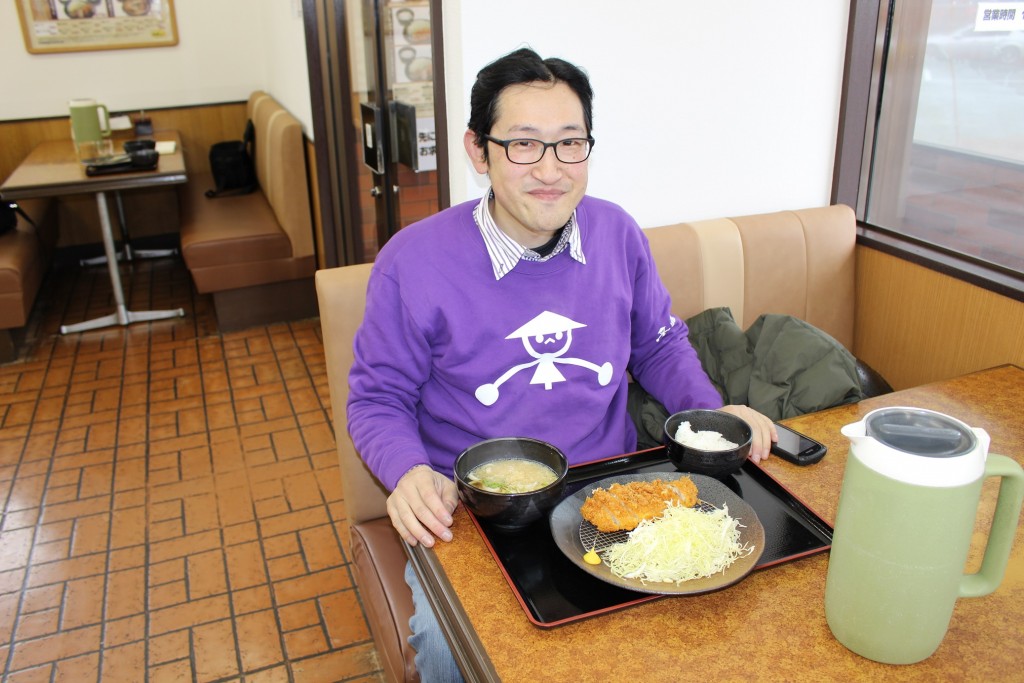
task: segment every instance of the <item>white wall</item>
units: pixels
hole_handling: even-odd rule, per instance
[[[444,40],[453,203],[482,194],[488,183],[469,166],[462,144],[469,110],[469,91],[478,69],[494,59],[525,44],[545,56],[561,56],[587,69],[594,88],[594,136],[598,140],[591,160],[589,193],[623,204],[645,228],[687,220],[828,204],[830,192],[849,5],[848,0],[742,0],[732,3],[666,0],[631,3],[618,0],[522,0],[506,6],[472,0],[444,0]]]
[[[73,97],[92,97],[106,104],[112,112],[246,100],[255,88],[270,92],[302,122],[309,136],[312,131],[303,27],[300,0],[176,0],[175,9],[180,44],[171,47],[30,55],[25,48],[15,1],[0,2],[0,62],[3,66],[5,94],[0,101],[0,121],[67,116],[66,100]]]
[[[265,64],[265,84],[263,89],[270,93],[302,123],[305,135],[309,138],[313,138],[312,112],[301,0],[259,0],[265,24],[263,34],[266,38],[264,44],[257,46]],[[198,3],[211,4],[222,0],[191,0]]]

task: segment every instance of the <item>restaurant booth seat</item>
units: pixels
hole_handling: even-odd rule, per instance
[[[0,236],[0,363],[15,360],[32,310],[51,262],[57,240],[57,202],[51,198],[21,199],[17,205],[30,217],[31,223],[18,213],[16,228]]]
[[[255,128],[255,165],[260,188],[249,194],[208,198],[205,193],[216,186],[211,171],[190,172],[190,178],[181,195],[181,252],[199,294],[212,294],[220,331],[229,331],[257,325],[315,317],[317,308],[313,277],[316,266],[314,238],[304,139],[300,122],[268,94],[256,90],[247,101],[247,113]]]
[[[408,621],[413,612],[412,597],[404,578],[404,569],[407,559],[399,536],[392,526],[386,511],[387,492],[369,471],[355,450],[347,430],[346,405],[349,391],[348,373],[353,361],[353,342],[355,333],[363,318],[367,283],[372,264],[362,264],[317,271],[316,280],[326,365],[345,508],[349,525],[353,571],[380,662],[388,681],[419,681],[413,659],[415,654],[407,641],[410,631]]]
[[[793,314],[820,328],[851,349],[854,341],[855,261],[855,219],[852,209],[840,205],[733,218],[723,218],[658,227],[646,231],[661,276],[673,300],[674,314],[684,319],[711,307],[730,306],[737,322],[746,328],[762,313]],[[385,508],[386,492],[365,466],[355,450],[347,431],[346,406],[349,390],[347,378],[353,358],[353,337],[363,318],[370,263],[317,271],[316,282],[328,379],[344,499],[350,527],[353,570],[385,676],[392,681],[417,681],[413,660],[414,653],[407,642],[413,600],[403,577],[406,556],[400,538],[392,527]]]

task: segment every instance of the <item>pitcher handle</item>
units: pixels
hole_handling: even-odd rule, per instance
[[[98,104],[97,109],[102,111],[101,134],[105,137],[111,135],[112,131],[110,123],[110,114],[105,104]]]
[[[977,573],[963,576],[960,585],[959,597],[978,597],[990,594],[998,587],[1004,576],[1024,499],[1024,470],[1017,462],[1006,456],[989,453],[986,462],[985,477],[996,476],[1001,477],[1000,487],[992,523],[981,567]]]

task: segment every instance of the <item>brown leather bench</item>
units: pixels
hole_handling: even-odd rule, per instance
[[[260,189],[250,194],[209,199],[204,193],[215,185],[210,171],[192,173],[181,197],[181,252],[199,294],[212,294],[219,326],[222,331],[317,316],[313,279],[316,263],[304,141],[301,124],[269,95],[258,90],[248,99],[247,112],[255,127],[255,160]]]
[[[0,362],[9,362],[16,359],[27,324],[45,275],[49,268],[57,237],[57,206],[54,200],[47,198],[20,200],[17,205],[31,218],[32,224],[19,215],[16,228],[0,237]]]
[[[674,314],[685,319],[712,307],[729,306],[744,329],[763,313],[793,314],[828,332],[852,351],[854,336],[855,258],[855,216],[849,207],[835,206],[684,223],[646,230],[660,274],[673,300]],[[366,284],[372,265],[366,264],[317,271],[316,280],[327,371],[344,498],[350,526],[354,574],[385,675],[389,681],[418,681],[408,640],[412,600],[403,575],[406,558],[401,541],[385,513],[386,492],[369,471],[356,452],[347,431],[348,372],[353,360],[353,337],[364,316]]]

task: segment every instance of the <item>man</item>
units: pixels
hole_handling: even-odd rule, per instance
[[[776,432],[770,420],[745,406],[723,406],[687,338],[686,324],[671,315],[669,297],[659,278],[644,233],[624,209],[585,195],[592,138],[592,90],[584,71],[560,59],[543,60],[530,49],[520,49],[481,69],[472,91],[470,122],[463,142],[475,170],[490,177],[491,189],[481,200],[458,205],[398,232],[380,252],[369,281],[365,319],[355,339],[355,360],[350,374],[349,427],[355,446],[372,471],[391,492],[386,508],[397,531],[411,545],[451,540],[451,517],[458,500],[451,469],[458,453],[480,439],[527,435],[556,445],[575,464],[636,450],[637,432],[626,408],[629,375],[673,412],[687,408],[718,408],[739,415],[753,427],[752,460],[766,458]]]

